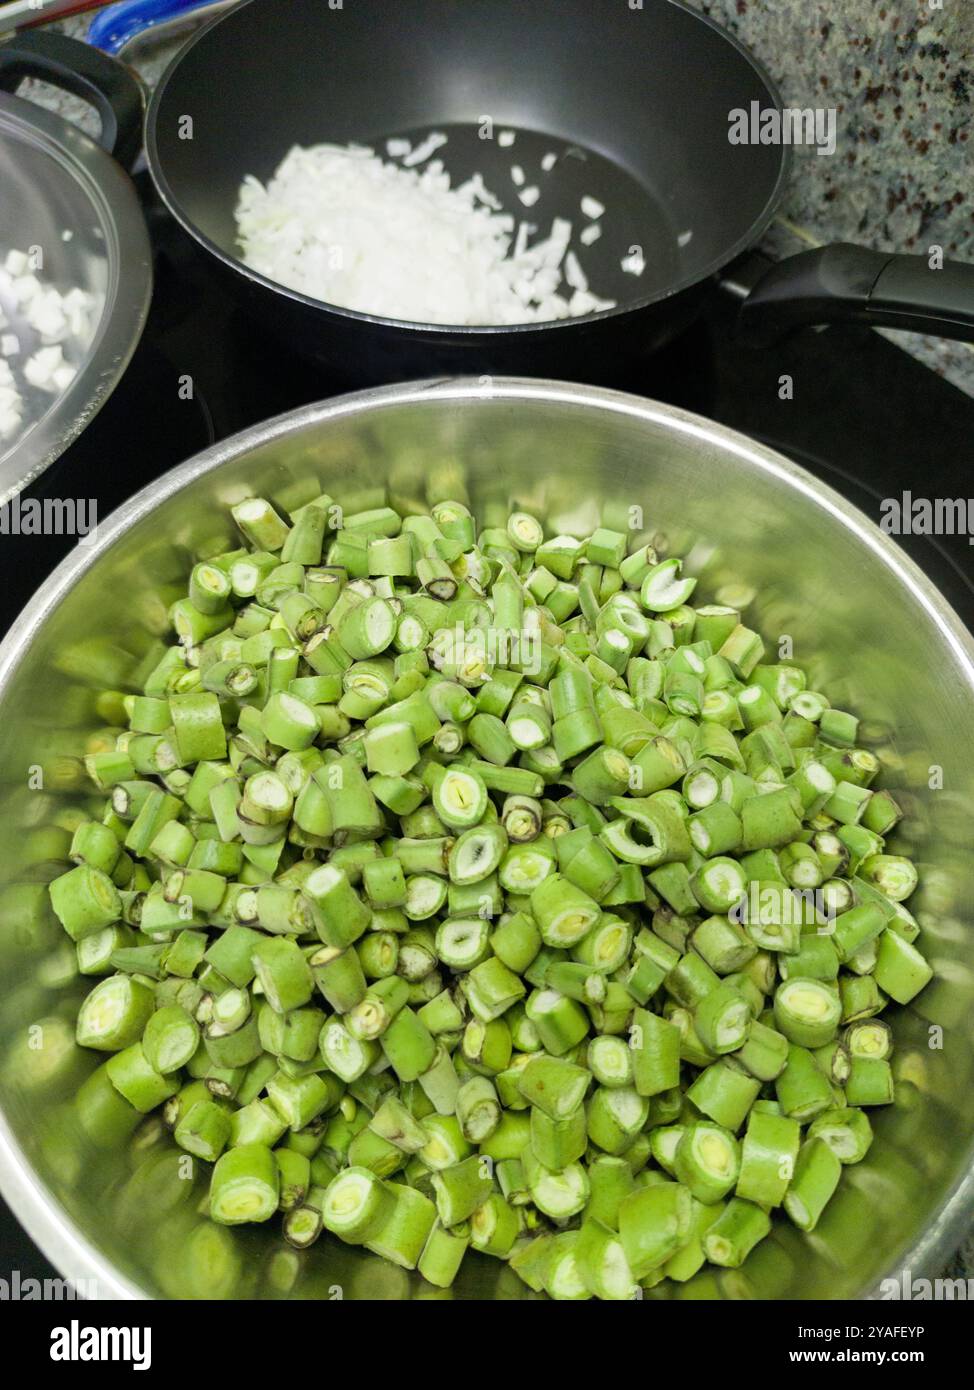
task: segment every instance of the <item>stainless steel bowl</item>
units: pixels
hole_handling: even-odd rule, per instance
[[[76,760],[98,718],[93,702],[98,688],[125,688],[133,670],[163,632],[165,607],[200,547],[232,543],[225,509],[255,491],[293,506],[314,493],[382,486],[399,506],[468,489],[473,502],[540,506],[557,529],[590,528],[607,505],[648,530],[663,530],[707,591],[729,581],[757,587],[753,616],[771,643],[789,636],[796,657],[837,703],[856,709],[887,767],[886,782],[910,804],[900,839],[921,865],[922,885],[914,901],[936,978],[910,1008],[897,1010],[897,1104],[875,1116],[877,1140],[866,1162],[846,1171],[839,1192],[811,1238],[783,1225],[740,1270],[698,1276],[701,1294],[717,1297],[857,1297],[907,1270],[917,1278],[939,1267],[965,1231],[974,1190],[971,1168],[974,958],[969,850],[974,788],[974,648],[970,636],[936,590],[874,525],[802,470],[735,433],[677,410],[623,394],[536,380],[426,382],[362,393],[306,408],[254,428],[194,458],[139,494],[64,562],[32,601],[0,648],[0,764],[6,792],[0,837],[0,961],[5,982],[0,1007],[0,1187],[24,1225],[67,1277],[96,1281],[100,1296],[323,1296],[340,1284],[346,1297],[409,1298],[421,1292],[418,1279],[325,1239],[300,1257],[268,1229],[233,1234],[198,1216],[199,1190],[178,1178],[175,1157],[151,1121],[118,1153],[97,1153],[77,1140],[70,1097],[91,1061],[65,1042],[84,983],[73,977],[73,952],[47,910],[44,883],[57,871],[58,836],[45,830],[64,799],[83,799]],[[525,1297],[527,1292],[501,1263],[475,1255],[466,1264],[455,1297]]]

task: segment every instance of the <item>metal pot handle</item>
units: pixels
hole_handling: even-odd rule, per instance
[[[23,32],[0,48],[0,89],[14,93],[23,78],[40,79],[90,102],[99,114],[102,128],[97,142],[127,169],[131,168],[141,149],[144,108],[143,90],[136,76],[120,63],[84,43],[64,35],[48,32]]]
[[[964,341],[974,341],[974,265],[955,261],[944,261],[941,268],[933,268],[925,255],[893,255],[843,242],[794,255],[774,265],[757,283],[740,305],[740,332],[757,344],[769,344],[798,327],[836,322],[847,322],[912,330]]]

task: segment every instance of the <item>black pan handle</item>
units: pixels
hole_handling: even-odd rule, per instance
[[[740,331],[757,344],[770,344],[791,330],[805,326],[842,322],[907,329],[949,338],[974,342],[974,264],[945,261],[941,269],[934,269],[923,255],[897,255],[841,243],[791,256],[771,267],[743,301],[740,312]]]
[[[40,79],[90,102],[98,112],[101,122],[99,143],[127,169],[131,168],[141,149],[144,106],[143,91],[138,79],[122,64],[87,44],[58,33],[46,32],[23,32],[0,47],[0,89],[14,93],[24,77]]]

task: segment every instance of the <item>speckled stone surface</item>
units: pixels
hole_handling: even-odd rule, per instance
[[[932,8],[928,0],[686,0],[730,30],[760,58],[779,85],[785,106],[836,108],[837,147],[834,156],[819,156],[812,147],[796,148],[794,173],[777,224],[769,233],[768,246],[780,254],[831,241],[848,240],[890,251],[925,252],[936,244],[946,255],[974,261],[974,3],[970,0],[942,0],[942,8]],[[974,350],[969,346],[898,333],[888,335],[974,395]]]
[[[757,53],[778,83],[787,106],[833,106],[837,112],[837,150],[824,158],[808,147],[796,150],[796,172],[782,210],[786,217],[823,241],[833,239],[865,240],[883,249],[920,251],[939,243],[947,253],[974,260],[974,7],[969,0],[944,0],[943,10],[929,10],[922,0],[884,0],[690,0],[691,4],[720,22]]]

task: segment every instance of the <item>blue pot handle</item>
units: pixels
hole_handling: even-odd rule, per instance
[[[88,43],[114,56],[136,36],[161,24],[210,6],[214,0],[123,0],[100,11],[91,22],[87,36]]]

